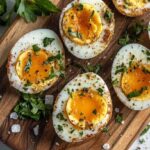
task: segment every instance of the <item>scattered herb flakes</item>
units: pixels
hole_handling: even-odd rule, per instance
[[[28,80],[24,85],[24,87],[27,87],[32,85],[32,82],[31,84]]]
[[[77,31],[78,32],[73,32],[71,28],[68,28],[68,34],[73,37],[77,38],[82,39],[82,37],[81,33]]]
[[[58,53],[60,54],[55,55],[57,56],[52,56],[47,59],[48,60],[43,63],[46,64],[47,64],[53,61],[57,60],[61,60],[62,58],[62,54]]]
[[[58,129],[59,131],[63,131],[63,127],[60,125],[58,125]]]
[[[115,122],[121,124],[123,120],[123,116],[121,114],[117,114],[115,118]]]
[[[143,50],[142,52],[147,55],[147,60],[150,61],[150,50]]]
[[[135,97],[140,96],[146,89],[147,91],[147,87],[142,87],[140,90],[136,90],[128,94],[127,96],[129,99]]]
[[[78,133],[81,135],[79,136],[83,136],[83,131],[82,131]]]
[[[58,113],[56,117],[61,120],[67,121],[66,120],[63,115],[62,113]]]
[[[129,63],[130,68],[131,67],[134,59],[135,57],[135,55],[132,55],[130,60]]]
[[[97,90],[102,97],[104,91],[103,88],[98,88]]]
[[[95,115],[97,114],[97,110],[95,109],[91,112]]]
[[[116,79],[115,78],[112,82],[112,83],[114,86],[118,85],[119,81]]]
[[[115,74],[122,73],[123,73],[127,71],[127,67],[123,64],[121,64],[121,65],[116,67],[116,69]]]
[[[104,19],[108,22],[110,23],[112,19],[113,15],[113,13],[111,11],[107,10],[106,10],[104,14]]]
[[[87,65],[86,69],[85,67],[86,72],[90,72],[99,73],[102,67],[100,67],[102,66],[98,64],[94,66],[90,65]]]
[[[33,44],[35,45],[32,45],[32,48],[34,52],[36,52],[40,51],[40,49],[37,44]]]
[[[107,133],[108,133],[109,129],[107,126],[103,128],[102,131],[102,132]]]
[[[46,37],[43,39],[43,43],[44,47],[45,47],[51,44],[55,39],[53,38]]]
[[[139,139],[139,143],[142,144],[146,141],[143,139]]]
[[[39,119],[43,117],[47,117],[49,115],[50,111],[50,107],[44,103],[44,98],[39,94],[28,94],[22,93],[20,102],[18,103],[14,109],[14,113],[15,112],[18,114],[19,118],[24,119],[29,119],[27,118],[32,119],[38,121]]]
[[[75,7],[77,11],[79,11],[83,10],[83,4],[79,3],[76,3],[72,6]]]
[[[71,89],[67,89],[67,91],[71,98],[72,98],[72,94],[70,90]]]
[[[137,22],[131,26],[127,28],[126,32],[122,35],[118,42],[120,45],[124,46],[125,45],[133,42],[137,42],[139,37],[140,37],[141,33],[145,30],[144,26],[141,22]]]
[[[73,129],[69,132],[72,134],[75,130]]]
[[[147,133],[150,128],[150,125],[147,125],[141,133],[140,136],[141,136]]]
[[[31,56],[30,54],[27,62],[24,68],[25,73],[26,72],[29,72],[30,68],[32,64]]]
[[[52,67],[49,77],[46,79],[52,79],[56,77],[56,75],[54,71],[54,68]]]

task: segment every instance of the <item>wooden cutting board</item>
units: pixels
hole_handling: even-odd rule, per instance
[[[26,24],[21,18],[17,18],[0,40],[0,94],[2,95],[2,99],[0,102],[0,137],[2,140],[4,142],[14,149],[19,150],[60,150],[70,149],[71,150],[98,150],[102,149],[102,145],[105,143],[109,143],[112,150],[124,150],[128,149],[131,144],[135,139],[141,131],[146,124],[150,121],[150,109],[142,111],[133,111],[124,106],[119,100],[114,92],[111,84],[110,75],[111,67],[113,59],[120,47],[118,44],[118,40],[121,34],[126,30],[127,26],[136,21],[137,20],[142,20],[147,25],[150,18],[150,14],[145,14],[144,16],[136,18],[129,18],[122,15],[116,10],[110,0],[104,0],[112,9],[115,14],[116,26],[115,33],[111,42],[106,50],[100,55],[95,58],[88,60],[80,60],[74,57],[66,50],[66,64],[67,80],[62,80],[58,82],[51,88],[45,93],[52,94],[56,96],[61,89],[62,89],[64,85],[78,74],[82,72],[82,70],[72,65],[72,61],[78,62],[80,65],[84,66],[88,63],[95,65],[96,64],[102,64],[102,69],[100,74],[106,82],[111,92],[112,99],[114,108],[116,107],[120,108],[120,112],[124,115],[123,116],[125,123],[122,125],[115,123],[115,117],[116,113],[113,111],[113,116],[109,124],[109,134],[103,133],[98,134],[93,138],[83,142],[72,144],[67,143],[59,139],[54,131],[52,124],[51,115],[48,121],[42,120],[37,122],[30,120],[19,120],[15,121],[10,119],[9,115],[13,108],[19,100],[19,94],[16,90],[9,86],[9,84],[6,72],[6,62],[8,55],[8,53],[16,41],[24,34],[35,29],[40,28],[49,28],[53,30],[59,34],[58,24],[59,16],[60,14],[51,15],[50,17],[41,17],[34,23]],[[19,123],[21,126],[21,132],[17,134],[9,134],[10,126],[15,123]],[[150,43],[147,32],[146,32],[141,35],[139,43],[140,43],[150,48]],[[34,137],[33,134],[32,129],[36,124],[40,124],[40,133],[38,137]],[[53,2],[61,8],[65,7],[69,0],[61,1],[63,0],[53,0]],[[68,58],[70,58],[70,62]]]

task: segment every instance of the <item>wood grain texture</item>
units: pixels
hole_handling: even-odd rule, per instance
[[[82,66],[86,66],[88,62],[89,63],[94,65],[97,64],[102,64],[102,69],[99,75],[103,77],[109,88],[110,89],[114,107],[119,107],[125,121],[124,125],[117,124],[114,119],[116,115],[114,111],[111,121],[109,123],[109,134],[101,133],[97,135],[93,138],[83,142],[72,144],[67,143],[59,139],[54,130],[52,124],[51,115],[48,121],[42,120],[37,122],[30,120],[13,120],[9,119],[9,114],[19,99],[19,94],[13,88],[9,87],[8,79],[6,73],[6,62],[9,51],[18,39],[24,34],[32,30],[39,28],[49,28],[53,30],[59,34],[58,23],[60,14],[56,15],[52,15],[48,17],[41,17],[34,23],[26,24],[22,19],[18,18],[15,21],[0,40],[0,93],[3,97],[0,103],[0,137],[3,141],[14,149],[19,150],[62,150],[66,149],[71,150],[101,150],[104,143],[108,143],[111,145],[111,149],[116,150],[124,150],[128,149],[131,144],[141,131],[146,123],[150,120],[150,109],[138,112],[137,111],[133,111],[124,106],[119,100],[116,95],[111,84],[110,75],[111,67],[114,57],[120,48],[120,45],[118,45],[118,40],[121,34],[125,31],[127,27],[133,23],[138,20],[143,20],[144,24],[147,25],[150,18],[150,14],[145,14],[144,16],[136,18],[129,18],[124,16],[117,12],[110,0],[104,0],[111,8],[114,11],[115,15],[116,24],[115,33],[111,42],[106,50],[100,55],[92,59],[88,60],[82,60],[78,59],[73,56],[66,50],[66,74],[67,76],[65,80],[59,80],[53,87],[46,91],[47,94],[54,94],[55,98],[60,91],[68,81],[69,81],[77,75],[83,71],[75,66],[74,65],[74,61]],[[17,134],[9,134],[10,126],[15,123],[19,123],[22,126],[21,133]],[[150,48],[150,44],[147,32],[145,32],[141,35],[139,43],[140,43]],[[38,137],[33,136],[32,128],[37,124],[41,125],[40,126],[40,133]],[[61,0],[54,0],[55,4],[57,4],[62,8],[72,0],[59,1]]]

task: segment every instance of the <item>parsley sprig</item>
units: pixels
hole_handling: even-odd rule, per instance
[[[11,19],[12,14],[16,13],[18,15],[23,18],[27,22],[32,22],[36,21],[37,17],[40,16],[46,16],[50,14],[48,13],[56,13],[60,11],[60,9],[56,6],[49,0],[15,0],[15,3],[11,10],[8,13],[7,10],[7,5],[6,0],[2,0],[1,2],[0,0],[0,23],[1,25],[5,25],[9,23]]]

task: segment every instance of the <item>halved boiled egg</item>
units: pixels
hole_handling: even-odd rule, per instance
[[[113,63],[112,70],[112,82],[117,95],[122,102],[128,107],[135,110],[142,110],[147,108],[150,107],[150,50],[149,50],[145,47],[139,44],[130,44],[125,46],[124,46],[117,54]]]
[[[60,25],[59,23],[60,31],[61,35],[64,42],[69,51],[75,56],[82,59],[89,59],[94,57],[103,52],[109,43],[114,32],[114,26],[115,22],[114,19],[114,15],[108,6],[101,0],[74,0],[74,1],[70,3],[64,8],[60,17]]]
[[[9,58],[8,61],[8,75],[11,85],[20,91],[26,93],[38,93],[47,89],[50,87],[58,80],[59,76],[63,75],[64,73],[64,67],[65,63],[64,56],[64,51],[63,46],[58,36],[52,30],[46,29],[39,29],[33,31],[26,34],[21,38],[19,40],[14,46],[10,52]]]
[[[99,132],[109,121],[111,117],[112,113],[112,104],[110,94],[108,89],[105,83],[100,76],[99,76],[94,73],[89,72],[89,73],[80,74],[67,84],[64,88],[59,94],[55,102],[53,109],[53,125],[58,136],[65,141],[70,142],[78,142],[93,136]]]
[[[121,13],[127,16],[133,17],[142,15],[147,12],[150,12],[150,1],[148,0],[113,0],[113,2],[115,6],[119,11]]]

